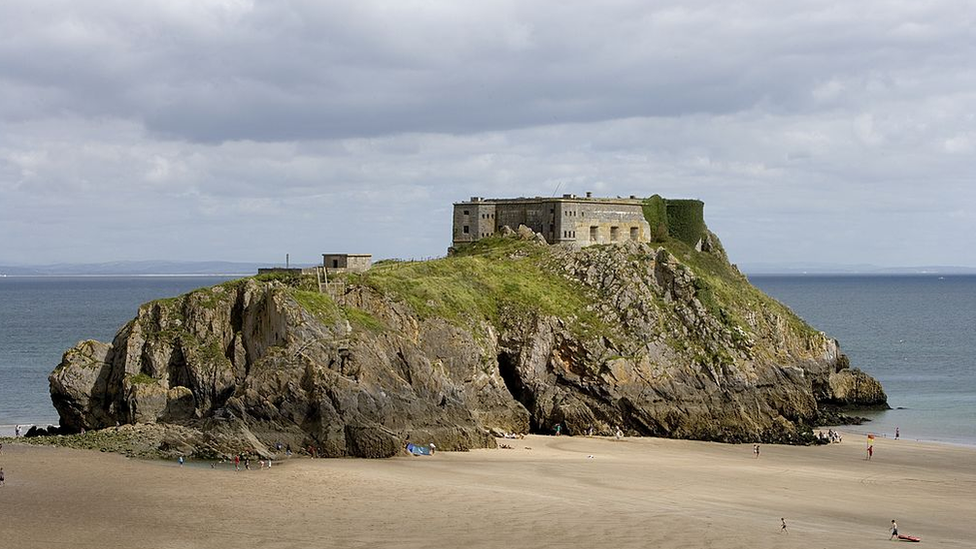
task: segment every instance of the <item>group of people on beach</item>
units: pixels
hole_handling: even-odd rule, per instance
[[[825,433],[822,431],[818,431],[816,436],[817,436],[818,441],[825,443],[838,443],[842,442],[842,436],[840,432],[833,431],[831,428]]]
[[[220,466],[230,461],[233,462],[235,471],[239,471],[243,470],[247,471],[251,470],[251,456],[261,456],[255,449],[239,451],[237,454],[227,460],[223,459],[209,463],[212,469],[216,469]],[[275,443],[276,456],[283,452],[289,458],[292,454],[292,450],[290,445],[285,445],[280,442]],[[271,469],[274,457],[269,456],[265,458],[258,459],[259,468],[262,469],[266,468]],[[177,463],[181,468],[185,463],[187,458],[181,455],[177,459]],[[312,448],[310,445],[309,450],[311,456]]]
[[[242,452],[234,456],[234,463],[235,471],[240,471],[243,465],[243,469],[249,471],[251,468],[250,454],[246,452]],[[270,469],[272,466],[272,459],[270,456],[265,459],[259,459],[259,468],[262,469],[266,468]],[[289,456],[290,454],[290,448],[289,450]]]

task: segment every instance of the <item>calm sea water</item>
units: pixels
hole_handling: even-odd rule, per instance
[[[890,411],[864,414],[873,421],[850,430],[892,437],[898,427],[902,438],[917,439],[976,445],[976,276],[754,276],[749,278],[753,284],[790,307],[811,325],[837,339],[854,366],[874,376],[882,383],[889,398]]]
[[[118,330],[135,315],[140,304],[158,298],[174,296],[200,287],[214,285],[229,278],[222,277],[0,277],[0,434],[9,434],[14,424],[58,424],[58,416],[50,401],[47,376],[59,364],[63,352],[85,338],[110,342]]]
[[[891,437],[898,426],[903,438],[932,440],[976,445],[976,277],[972,276],[752,276],[752,283],[787,305],[815,327],[838,339],[854,365],[881,380],[894,410],[871,414],[872,421],[859,429]],[[50,402],[47,377],[66,350],[84,338],[110,342],[118,329],[134,316],[139,305],[149,300],[181,294],[195,288],[217,284],[227,277],[8,278],[0,278],[0,431],[10,431],[13,424],[57,424],[58,417]]]

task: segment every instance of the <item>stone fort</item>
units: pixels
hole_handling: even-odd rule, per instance
[[[540,234],[551,244],[563,243],[584,246],[628,241],[649,242],[651,238],[651,230],[642,210],[643,200],[635,196],[627,198],[598,198],[587,192],[584,198],[571,194],[565,194],[560,197],[547,197],[496,199],[473,197],[468,201],[455,203],[453,215],[453,246],[473,242],[493,235],[504,226],[515,229],[523,225]]]

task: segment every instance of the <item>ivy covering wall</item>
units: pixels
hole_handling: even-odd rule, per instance
[[[642,204],[643,214],[649,225],[651,233],[651,240],[657,242],[665,240],[668,235],[668,227],[666,201],[659,195],[656,194],[644,200]]]
[[[644,216],[650,227],[652,241],[663,241],[669,237],[674,238],[691,246],[695,246],[706,233],[703,211],[704,205],[703,201],[692,199],[665,199],[658,195],[653,195],[643,201],[642,207]]]
[[[667,224],[670,236],[679,240],[691,246],[695,246],[706,233],[706,227],[703,212],[704,204],[701,200],[688,199],[666,200]]]

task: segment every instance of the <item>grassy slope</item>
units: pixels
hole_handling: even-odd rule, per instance
[[[498,326],[506,318],[539,314],[562,318],[575,332],[593,335],[605,332],[607,327],[595,314],[587,310],[591,300],[582,285],[544,271],[541,266],[547,247],[509,238],[487,238],[467,247],[452,257],[419,262],[379,262],[369,272],[349,276],[350,281],[368,286],[384,294],[405,302],[422,318],[437,316],[461,325],[474,325],[484,320]]]
[[[709,312],[733,333],[734,337],[739,334],[752,332],[750,325],[745,319],[746,315],[755,316],[763,311],[771,313],[785,321],[785,327],[793,337],[803,340],[819,339],[821,335],[787,307],[750,284],[746,277],[733,268],[727,261],[715,254],[699,252],[692,247],[675,239],[667,238],[661,244],[683,264],[692,270],[696,277],[696,294],[698,299]],[[771,349],[774,353],[779,349]]]

